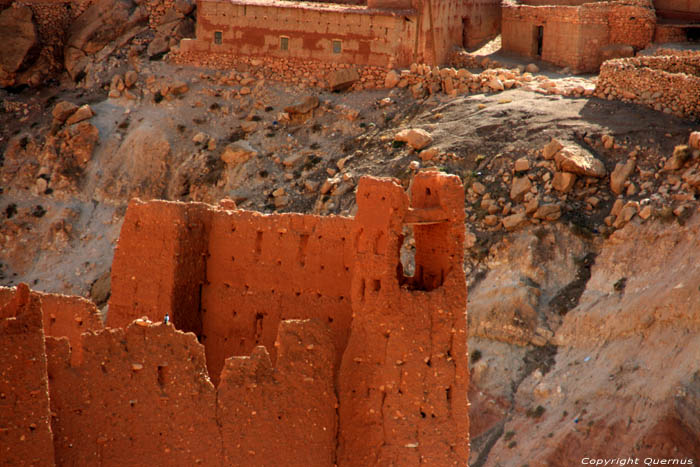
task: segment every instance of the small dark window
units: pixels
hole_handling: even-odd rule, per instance
[[[214,43],[217,44],[222,44],[222,32],[220,31],[215,31],[214,36]]]
[[[285,51],[287,51],[289,46],[289,38],[285,36],[280,36],[280,50]]]
[[[342,44],[340,40],[333,40],[332,43],[332,50],[334,54],[340,54],[342,50]]]

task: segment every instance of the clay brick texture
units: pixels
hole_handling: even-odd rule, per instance
[[[458,177],[424,171],[415,177],[408,195],[395,180],[364,177],[357,186],[358,212],[354,218],[285,214],[266,215],[202,204],[135,200],[129,205],[113,263],[112,294],[106,327],[102,327],[95,309],[82,299],[31,293],[22,285],[15,291],[0,289],[3,356],[2,395],[26,398],[0,434],[0,449],[13,453],[31,435],[32,449],[17,455],[17,465],[30,456],[37,465],[284,465],[325,466],[408,465],[466,465],[469,449],[466,284],[462,267],[464,234],[463,189]],[[399,255],[406,227],[413,227],[416,249],[414,275],[406,277]],[[20,370],[13,361],[32,359],[32,371]],[[20,318],[30,321],[18,328]]]

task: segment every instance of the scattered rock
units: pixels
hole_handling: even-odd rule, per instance
[[[566,146],[557,152],[554,157],[556,165],[560,170],[580,175],[601,178],[606,175],[606,170],[604,164],[585,149],[577,146]]]
[[[390,89],[395,87],[399,83],[400,79],[400,78],[397,72],[393,70],[392,70],[387,73],[385,80],[384,86]]]
[[[636,215],[639,210],[639,203],[635,201],[630,201],[624,205],[613,225],[616,228],[621,228],[626,224]]]
[[[561,192],[566,193],[570,191],[573,187],[576,180],[576,175],[572,173],[566,172],[556,172],[552,181],[552,187],[557,190]]]
[[[540,70],[538,66],[533,63],[529,63],[525,68],[525,72],[526,71],[533,74],[538,73]]]
[[[525,212],[519,213],[504,217],[502,221],[503,227],[507,230],[514,230],[528,222],[528,220]]]
[[[395,141],[400,141],[405,142],[415,150],[419,150],[432,143],[433,139],[430,133],[422,129],[405,129],[397,133],[394,138]]]
[[[689,160],[691,156],[691,152],[689,146],[685,145],[679,145],[674,148],[673,154],[668,160],[664,166],[664,170],[669,171],[677,170],[683,167],[684,164]]]
[[[313,95],[305,96],[301,101],[289,106],[285,107],[283,110],[291,116],[302,114],[303,115],[309,114],[313,109],[317,108],[320,104],[318,97]]]
[[[526,176],[521,177],[514,177],[513,180],[510,193],[510,198],[515,201],[519,202],[523,200],[525,194],[529,192],[532,186],[530,179]]]
[[[170,91],[174,96],[178,96],[183,95],[188,92],[189,88],[188,84],[182,81],[173,81],[169,86]]]
[[[615,168],[611,174],[610,179],[610,186],[612,191],[617,195],[621,194],[624,189],[624,185],[627,180],[633,173],[636,167],[636,161],[633,159],[628,159],[625,164],[620,163],[616,164]]]
[[[32,11],[29,7],[19,5],[7,8],[0,12],[0,40],[2,44],[0,48],[0,71],[7,73],[13,73],[25,69],[38,57],[40,46],[38,33],[34,23]]]
[[[689,139],[688,146],[693,149],[700,149],[700,131],[695,131],[690,133]]]
[[[537,219],[552,221],[559,219],[561,216],[561,209],[560,205],[556,204],[544,204],[539,207],[535,213],[533,217]]]
[[[170,50],[168,38],[162,35],[157,35],[154,39],[150,41],[147,50],[147,55],[151,58],[155,58],[164,54]]]
[[[67,101],[61,101],[57,103],[52,111],[52,115],[55,120],[62,123],[64,122],[79,109],[77,105]]]
[[[68,125],[72,125],[79,122],[92,118],[95,114],[91,107],[87,103],[77,109],[67,120],[66,123]]]
[[[521,172],[526,171],[530,169],[530,163],[528,159],[524,157],[516,160],[514,166],[514,170],[517,172]]]
[[[230,167],[234,167],[239,165],[258,155],[258,153],[246,140],[240,140],[226,146],[224,151],[221,156],[221,159]]]
[[[138,75],[134,70],[131,70],[127,71],[124,77],[124,81],[126,88],[132,88],[136,83],[138,79]]]
[[[437,156],[439,152],[437,148],[431,148],[423,150],[418,155],[421,160],[425,161],[429,161],[433,159]]]
[[[560,151],[564,146],[557,140],[553,138],[548,144],[544,146],[543,151],[543,155],[544,159],[549,160],[553,159],[556,153]]]
[[[474,182],[472,185],[472,189],[476,194],[481,195],[485,194],[486,192],[486,188],[482,183],[478,182]]]

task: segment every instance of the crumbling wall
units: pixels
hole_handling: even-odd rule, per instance
[[[102,330],[103,324],[96,306],[90,301],[81,297],[42,293],[35,291],[30,291],[31,296],[37,298],[41,301],[44,335],[55,337],[67,337],[72,351],[71,358],[74,363],[78,363],[82,357],[81,336],[83,332]],[[4,306],[10,302],[15,294],[15,289],[0,287],[0,307]]]
[[[464,235],[463,190],[458,177],[444,177],[435,172],[417,174],[413,182],[411,208],[405,194],[397,183],[363,178],[358,186],[358,211],[353,235],[356,243],[358,268],[353,275],[352,294],[354,317],[349,342],[342,360],[338,381],[340,431],[337,465],[465,465],[469,451],[468,428],[466,322],[466,285],[461,263]],[[398,256],[403,238],[402,231],[404,223],[415,223],[416,249],[416,274],[411,278],[403,277]]]
[[[31,294],[26,284],[19,284],[11,300],[0,305],[0,455],[3,465],[20,465],[49,466],[54,465],[54,452],[49,413],[49,391],[47,375],[47,365],[41,311],[41,300],[37,295]]]
[[[303,465],[331,466],[335,447],[336,405],[333,381],[334,350],[328,330],[319,322],[298,321],[281,323],[277,344],[280,355],[277,367],[273,367],[265,350],[257,347],[252,356],[229,359],[218,394],[208,377],[203,348],[192,333],[182,333],[169,324],[152,324],[138,321],[124,329],[110,329],[84,335],[84,360],[77,366],[70,364],[70,352],[65,339],[47,338],[48,372],[51,383],[51,406],[57,463],[61,465],[288,465],[291,459],[302,459]]]
[[[642,104],[667,113],[672,113],[682,117],[698,119],[700,115],[700,56],[660,56],[627,58],[607,61],[602,65],[596,88],[596,95],[602,98],[623,100]]]
[[[83,345],[83,362],[77,366],[71,365],[67,340],[47,338],[48,372],[51,383],[51,409],[54,414],[53,425],[57,463],[61,465],[215,465],[219,463],[220,445],[218,428],[216,424],[216,393],[207,376],[203,349],[194,335],[179,332],[169,325],[132,325],[124,329],[109,329],[85,335]]]
[[[280,322],[276,347],[279,353],[275,367],[271,364],[270,356],[262,345],[255,348],[250,357],[232,357],[227,360],[218,392],[218,418],[221,426],[223,453],[223,465],[265,465],[276,466],[291,465],[329,467],[334,466],[337,426],[334,374],[335,359],[333,342],[325,324],[317,320],[294,320]]]
[[[232,355],[248,355],[256,345],[264,345],[275,360],[274,342],[280,320],[316,318],[326,323],[332,330],[335,350],[339,356],[345,347],[351,319],[350,283],[354,252],[349,234],[353,222],[351,218],[314,216],[297,214],[266,215],[245,211],[212,210],[206,269],[206,281],[203,287],[201,304],[204,341],[210,373],[216,382],[226,358]]]

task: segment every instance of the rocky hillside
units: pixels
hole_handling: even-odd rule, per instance
[[[0,90],[0,286],[27,282],[36,290],[85,295],[106,311],[112,255],[127,204],[130,198],[217,202],[228,198],[242,208],[261,211],[351,215],[354,211],[354,188],[363,174],[397,177],[407,188],[414,173],[428,166],[459,175],[465,183],[468,237],[465,266],[468,273],[471,386],[472,466],[573,465],[583,457],[610,458],[700,459],[700,315],[694,305],[700,289],[697,200],[700,144],[690,137],[694,123],[632,105],[586,97],[591,81],[579,78],[580,88],[566,97],[551,89],[567,86],[567,80],[534,77],[522,69],[508,70],[509,87],[497,85],[499,71],[454,74],[471,94],[442,93],[450,73],[422,69],[391,77],[393,89],[336,93],[275,83],[258,68],[247,66],[226,72],[175,65],[147,51],[154,42],[112,43],[106,60],[85,59],[79,74],[48,87]],[[402,253],[410,264],[411,245]]]

